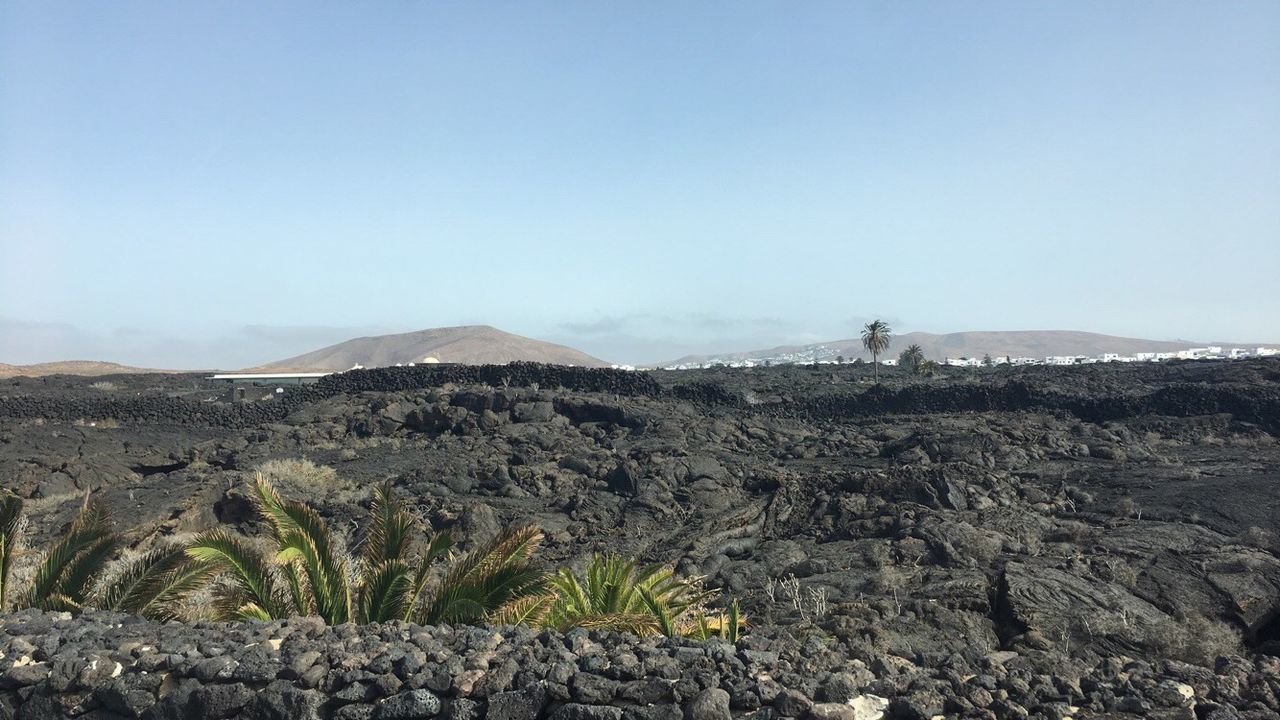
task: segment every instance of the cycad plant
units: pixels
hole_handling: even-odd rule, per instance
[[[511,609],[521,598],[542,592],[545,576],[531,565],[532,555],[543,535],[536,527],[510,528],[453,563],[434,587],[429,588],[434,561],[448,553],[453,543],[446,532],[427,536],[421,553],[412,553],[418,522],[395,497],[387,484],[374,490],[369,527],[360,556],[352,559],[336,547],[331,531],[317,513],[304,503],[283,499],[260,474],[253,485],[254,504],[270,529],[275,552],[269,556],[247,540],[219,529],[202,534],[187,549],[188,556],[214,565],[231,580],[219,592],[213,613],[220,619],[271,619],[299,615],[318,615],[328,624],[381,622],[399,620],[427,623],[472,623]]]
[[[660,635],[710,638],[718,635],[734,641],[743,623],[735,603],[731,608],[732,622],[726,617],[710,617],[703,609],[704,603],[717,593],[703,589],[698,580],[677,578],[673,569],[657,565],[641,567],[634,561],[614,555],[596,555],[587,568],[584,582],[564,567],[551,580],[551,593],[541,609],[529,612],[522,620],[531,624],[539,624],[565,631],[577,627],[610,629],[645,636]]]
[[[861,334],[862,344],[873,355],[873,360],[875,380],[878,384],[878,355],[889,348],[891,337],[891,329],[887,323],[877,319],[865,325]]]

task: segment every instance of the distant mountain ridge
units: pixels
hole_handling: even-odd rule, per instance
[[[22,365],[13,365],[0,363],[0,378],[16,377],[21,376],[36,377],[59,374],[94,376],[118,374],[153,373],[172,373],[176,371],[133,367],[110,362],[76,360],[78,361],[61,361]]]
[[[985,355],[1042,358],[1049,356],[1072,355],[1094,356],[1109,353],[1128,355],[1139,352],[1169,352],[1210,345],[1253,348],[1267,343],[1244,343],[1147,340],[1076,331],[971,331],[942,334],[912,332],[893,336],[889,351],[880,357],[895,357],[912,343],[919,345],[927,358],[937,360],[952,357],[980,358]],[[784,362],[786,357],[820,354],[820,360],[842,356],[850,360],[858,358],[869,360],[872,356],[863,348],[859,337],[805,345],[781,346],[761,350],[705,355],[690,355],[659,366],[682,365],[767,359]]]
[[[519,361],[590,367],[608,366],[606,362],[569,347],[508,333],[486,325],[426,329],[414,332],[356,338],[301,355],[269,363],[252,369],[257,371],[312,370],[344,371],[356,366],[380,367],[423,362],[429,357],[444,363],[479,364],[503,364]]]

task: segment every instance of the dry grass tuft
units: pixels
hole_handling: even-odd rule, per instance
[[[344,484],[334,468],[317,464],[307,458],[286,458],[265,461],[257,469],[269,483],[276,486],[332,489],[340,487]]]

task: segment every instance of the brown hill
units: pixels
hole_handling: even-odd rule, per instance
[[[428,356],[445,363],[478,364],[504,364],[516,361],[528,361],[552,364],[594,367],[607,366],[606,362],[569,347],[537,340],[505,332],[489,326],[462,326],[431,329],[407,333],[357,338],[302,355],[270,363],[253,369],[268,371],[301,370],[347,370],[358,364],[365,367],[380,367],[423,362]]]
[[[0,378],[23,376],[34,377],[59,374],[90,376],[136,373],[170,373],[174,371],[132,367],[109,362],[93,361],[59,361],[26,365],[12,365],[0,363]]]
[[[1082,355],[1093,356],[1105,353],[1167,352],[1208,345],[1255,348],[1259,343],[1243,343],[1147,340],[1075,331],[975,331],[943,334],[913,332],[893,336],[890,351],[881,357],[893,357],[912,344],[919,344],[927,358],[938,360],[963,357],[1003,356],[1043,358],[1052,355]],[[839,354],[850,360],[857,358],[871,359],[858,337],[800,346],[783,346],[753,351],[687,356],[668,364],[687,364],[755,359],[781,359],[788,355],[816,353],[822,358],[833,358]]]

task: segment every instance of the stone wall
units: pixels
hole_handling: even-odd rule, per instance
[[[1168,661],[1157,664],[1110,658],[1088,672],[1037,668],[1037,659],[1010,652],[867,658],[850,657],[844,645],[792,630],[761,630],[732,645],[582,631],[563,634],[518,627],[418,626],[402,624],[326,627],[314,619],[234,624],[161,624],[95,611],[74,619],[67,614],[24,611],[0,619],[0,717],[23,719],[81,717],[203,720],[219,718],[389,720],[438,717],[449,720],[728,720],[732,717],[861,720],[934,717],[1015,718],[1035,717],[1273,718],[1279,709],[1280,658],[1220,658],[1215,670]]]
[[[129,423],[162,423],[210,427],[243,428],[282,420],[291,410],[309,402],[336,395],[369,392],[397,392],[452,384],[556,388],[582,393],[602,393],[621,396],[675,397],[706,408],[730,407],[768,415],[836,419],[882,415],[1006,411],[1065,412],[1092,423],[1154,414],[1181,417],[1228,413],[1238,421],[1253,423],[1274,434],[1280,433],[1280,391],[1241,383],[1177,382],[1138,393],[1055,385],[1067,376],[1042,375],[1027,379],[932,382],[910,382],[901,386],[875,385],[864,389],[833,392],[820,391],[770,402],[749,401],[742,390],[717,380],[679,380],[663,386],[648,372],[517,363],[495,366],[432,365],[352,371],[331,375],[312,385],[289,389],[280,399],[250,403],[221,403],[166,396],[102,397],[16,396],[0,399],[0,418],[41,419],[66,422],[109,418]]]

